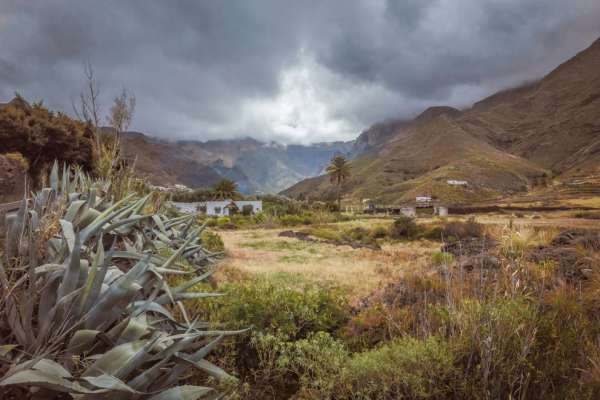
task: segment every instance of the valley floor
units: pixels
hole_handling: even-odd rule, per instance
[[[331,281],[349,288],[357,299],[370,293],[379,286],[391,281],[407,270],[421,268],[430,260],[431,254],[439,249],[439,243],[428,241],[419,241],[407,243],[384,244],[380,251],[363,248],[354,249],[347,245],[338,246],[330,244],[301,241],[297,239],[277,236],[286,229],[254,230],[225,231],[219,232],[225,244],[227,256],[223,263],[222,268],[225,274],[230,270],[237,270],[254,274],[265,274],[275,278],[279,275],[292,283],[294,280]],[[351,223],[339,223],[346,225],[372,224],[372,221],[356,221]]]
[[[278,236],[289,228],[273,229],[224,230],[219,232],[225,244],[226,255],[217,278],[222,281],[230,280],[232,274],[259,274],[292,285],[304,281],[330,281],[344,286],[350,290],[355,300],[362,298],[390,282],[394,282],[406,272],[426,271],[431,262],[432,255],[440,250],[440,242],[424,240],[390,243],[383,242],[381,251],[362,248],[355,249],[346,245],[335,245],[324,243],[302,241],[298,239]],[[496,230],[502,230],[511,223],[520,228],[559,230],[569,228],[592,228],[600,226],[600,221],[591,219],[574,218],[567,213],[552,213],[542,216],[525,215],[518,217],[503,214],[475,215],[476,220]],[[366,218],[348,222],[328,224],[342,229],[357,226],[368,227],[391,224],[393,218]],[[434,218],[422,218],[417,221],[423,224],[435,222]],[[469,216],[449,217],[449,220],[466,220]]]

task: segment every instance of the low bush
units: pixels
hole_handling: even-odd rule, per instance
[[[223,229],[235,229],[236,225],[231,222],[231,218],[226,216],[222,216],[224,217],[218,217],[216,220],[216,226]]]
[[[344,355],[343,345],[331,336],[350,318],[350,310],[345,292],[339,288],[325,283],[297,282],[297,287],[286,287],[276,279],[261,277],[234,283],[226,283],[220,289],[226,296],[205,301],[195,301],[191,308],[194,313],[210,321],[217,321],[227,315],[232,323],[227,327],[232,329],[251,327],[250,334],[232,338],[217,355],[223,366],[233,371],[248,386],[242,398],[288,398],[317,376],[329,376],[328,370],[335,367],[334,361]],[[313,382],[319,389],[326,383]]]
[[[422,340],[411,338],[402,338],[389,343],[377,349],[357,354],[349,359],[344,368],[336,372],[331,378],[334,383],[330,393],[323,393],[314,398],[356,399],[440,399],[449,398],[454,389],[451,385],[456,374],[451,348],[446,341],[433,337]]]
[[[372,230],[370,234],[373,239],[383,239],[387,237],[388,233],[388,229],[382,226],[377,226],[372,229]]]
[[[349,311],[345,294],[340,288],[326,284],[307,283],[301,288],[297,289],[276,285],[263,278],[256,279],[238,284],[227,284],[220,289],[227,294],[227,301],[215,300],[218,306],[218,315],[223,316],[228,315],[231,321],[236,321],[237,327],[247,327],[252,326],[256,331],[272,333],[291,339],[305,338],[310,332],[324,331],[333,332],[347,320]]]
[[[225,250],[224,242],[220,236],[216,233],[212,231],[208,230],[204,230],[201,236],[201,241],[203,245],[208,251],[215,252],[221,252]]]
[[[442,265],[449,265],[453,263],[454,262],[454,258],[453,254],[444,252],[434,252],[432,256],[432,264],[437,266]]]
[[[419,229],[416,223],[413,218],[404,216],[400,216],[394,220],[394,222],[390,228],[389,235],[392,239],[415,239],[419,233]]]
[[[466,221],[454,221],[446,223],[442,228],[443,240],[449,241],[484,238],[485,234],[485,228],[483,224],[476,222],[472,217]]]
[[[576,218],[587,219],[600,219],[600,211],[584,211],[582,212],[578,212],[574,214],[575,219]]]

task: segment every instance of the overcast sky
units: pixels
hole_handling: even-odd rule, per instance
[[[30,100],[44,99],[45,105],[68,112],[83,83],[83,65],[88,58],[93,63],[101,88],[103,112],[109,109],[111,100],[124,86],[135,93],[138,103],[132,129],[165,138],[210,139],[250,136],[263,140],[304,143],[328,140],[351,139],[371,124],[389,118],[411,117],[431,105],[467,106],[492,92],[539,77],[592,43],[600,34],[600,0],[337,0],[242,0],[139,1],[112,0],[0,0],[0,101],[7,101],[16,90]]]

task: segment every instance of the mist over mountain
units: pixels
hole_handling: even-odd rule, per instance
[[[275,142],[265,143],[251,138],[207,141],[167,141],[150,137],[138,132],[127,132],[123,137],[123,144],[127,158],[136,158],[136,169],[140,175],[148,178],[150,182],[159,185],[167,185],[181,183],[194,188],[211,186],[223,178],[234,180],[238,184],[240,191],[246,194],[261,193],[276,193],[304,179],[321,174],[331,158],[339,154],[352,158],[358,151],[353,142],[318,143],[310,145],[285,145]]]

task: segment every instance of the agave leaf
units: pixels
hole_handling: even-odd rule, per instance
[[[59,364],[49,359],[42,359],[32,366],[32,370],[33,369],[41,371],[64,378],[72,378],[70,372],[65,369]]]
[[[51,272],[60,271],[64,270],[66,268],[65,265],[61,264],[56,264],[48,263],[50,264],[46,264],[36,267],[35,270],[35,274],[39,275]]]
[[[84,350],[89,349],[91,345],[95,342],[96,338],[100,331],[94,330],[87,330],[83,329],[75,332],[68,344],[67,349],[67,355],[76,355],[81,354]]]
[[[60,190],[61,194],[65,195],[69,194],[67,192],[68,173],[67,164],[63,162],[63,170],[61,180]]]
[[[151,367],[135,377],[135,378],[128,382],[130,386],[139,390],[144,390],[156,383],[157,380],[160,376],[161,370],[166,363],[170,361],[171,357],[176,353],[183,350],[195,341],[195,337],[188,337],[174,341],[171,345],[157,353],[151,360],[155,360],[159,361]],[[171,337],[166,339],[172,339]]]
[[[177,382],[181,375],[185,373],[188,369],[188,366],[192,363],[197,362],[205,358],[211,351],[215,349],[218,344],[222,341],[225,335],[221,334],[215,339],[210,342],[209,343],[192,354],[185,356],[187,360],[174,366],[169,372],[159,383],[159,387],[167,387],[172,385]],[[198,367],[195,364],[194,367]]]
[[[164,391],[156,395],[152,396],[149,400],[196,400],[201,398],[211,393],[214,389],[206,387],[187,385],[181,385]]]
[[[71,203],[68,208],[65,214],[63,219],[70,222],[73,222],[78,213],[86,203],[86,200],[76,200]]]
[[[75,234],[72,223],[70,221],[63,219],[59,220],[62,229],[63,235],[64,236],[68,246],[69,253],[72,253],[73,251],[74,246],[75,242]]]
[[[88,238],[94,234],[106,223],[116,217],[128,211],[131,206],[126,207],[122,209],[118,210],[118,206],[119,207],[124,204],[132,198],[134,194],[130,194],[121,200],[111,206],[97,216],[82,232],[83,242],[87,241]]]
[[[58,192],[58,180],[59,182],[58,164],[57,160],[55,160],[52,167],[50,175],[50,184],[52,189],[55,193]]]
[[[94,208],[87,208],[82,214],[79,219],[75,222],[75,226],[79,229],[85,228],[86,227],[97,218],[101,214],[100,211],[99,211]]]
[[[102,285],[103,282],[114,252],[114,248],[116,240],[115,238],[107,256],[105,257],[102,237],[101,235],[98,241],[97,250],[89,273],[87,279],[82,296],[80,304],[79,313],[80,315],[89,310],[91,306],[97,299],[100,294]]]
[[[152,194],[148,194],[137,201],[132,209],[131,213],[128,215],[132,216],[140,213],[146,204],[151,195]]]
[[[199,299],[204,298],[219,297],[223,296],[225,294],[218,293],[194,292],[189,293],[173,293],[172,301],[188,300]],[[170,298],[161,296],[160,298],[156,300],[156,303],[163,305],[172,302]]]
[[[138,340],[145,336],[151,331],[151,327],[148,325],[146,316],[142,314],[142,315],[137,316],[130,319],[129,320],[125,328],[117,340],[117,344]]]
[[[140,393],[130,387],[125,383],[119,379],[111,375],[103,374],[99,376],[91,376],[83,377],[82,379],[94,386],[101,389],[106,389],[110,391],[120,391],[132,393]]]
[[[28,370],[19,371],[0,381],[0,386],[17,385],[41,387],[58,392],[88,394],[94,392],[82,386],[76,382],[70,381],[58,375],[39,370],[30,369]]]
[[[219,380],[234,379],[234,378],[222,369],[214,364],[204,359],[201,359],[196,361],[189,357],[181,353],[175,355],[175,357],[196,368],[200,370],[205,372],[211,376]]]
[[[143,216],[137,215],[132,217],[120,220],[120,221],[113,223],[102,229],[102,232],[109,232],[115,230],[120,227],[127,225],[133,224],[142,220],[149,218],[151,216]]]
[[[141,351],[142,351],[149,342],[149,340],[139,340],[137,341],[125,343],[114,347],[104,354],[89,367],[84,371],[83,376],[99,376],[105,374],[115,375],[115,374],[121,367],[129,362]]]
[[[153,220],[158,227],[161,232],[165,235],[167,235],[167,233],[164,224],[162,220],[158,214],[151,215]]]
[[[39,216],[38,212],[32,209],[32,210],[29,211],[30,217],[30,230],[34,231],[38,229],[40,223]]]
[[[85,323],[85,327],[89,329],[98,327],[102,324],[111,324],[114,320],[114,315],[118,313],[121,307],[125,307],[133,296],[141,287],[136,283],[136,279],[149,268],[149,254],[145,259],[140,261],[125,274],[112,283],[106,292],[101,297],[97,303],[91,308],[87,316],[88,317]],[[113,317],[108,317],[110,315]]]
[[[82,239],[80,233],[76,233],[74,239],[73,248],[68,259],[68,264],[63,279],[59,288],[59,292],[58,297],[59,299],[72,293],[77,287],[80,276],[80,255]]]
[[[168,292],[164,294],[155,301],[160,304],[166,304],[169,300],[172,301],[177,294],[181,293],[199,283],[214,274],[215,270],[212,270],[207,272],[176,287],[170,290],[170,296]]]
[[[198,234],[196,232],[189,237],[180,247],[177,251],[173,253],[161,267],[164,268],[169,268],[181,255],[186,249],[192,241],[196,239]]]
[[[161,337],[159,333],[155,338],[146,342],[142,349],[135,354],[125,363],[121,364],[118,370],[114,374],[117,378],[124,379],[129,375],[135,370],[141,367],[150,357],[150,352],[154,347]]]

